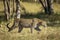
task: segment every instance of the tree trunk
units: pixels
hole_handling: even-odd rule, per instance
[[[13,9],[12,16],[14,19],[15,9],[15,3],[14,5],[15,0],[13,0]]]
[[[48,14],[50,15],[54,13],[53,10],[53,4],[52,6],[53,0],[47,0],[48,9],[49,13]]]
[[[44,9],[45,13],[47,14],[48,13],[48,9],[47,2],[48,1],[44,0],[44,2],[41,0],[39,0],[39,1]]]
[[[48,1],[44,0],[44,6],[45,4],[44,9],[46,14],[50,12],[48,12],[48,7],[47,2]]]
[[[15,22],[14,23],[18,26],[20,19],[20,13],[21,15],[20,8],[20,0],[15,0],[16,4],[16,9],[15,20],[14,18]]]
[[[7,27],[9,30],[10,31],[14,29],[18,26],[19,26],[20,18],[20,13],[21,15],[20,8],[20,0],[15,0],[16,4],[16,11],[14,19],[14,22],[11,28],[9,26],[8,28],[9,22],[7,25]]]
[[[13,0],[13,14],[14,12],[14,2],[16,1]]]
[[[7,20],[11,19],[10,18],[10,0],[6,0],[7,8],[8,8],[7,11],[8,9]]]
[[[44,0],[44,2],[41,0],[38,1],[42,4],[42,5],[45,11],[45,13],[50,15],[53,14],[53,4],[52,6],[53,0]]]
[[[5,18],[7,21],[7,11],[6,4],[6,0],[3,0],[4,8]]]
[[[20,8],[21,10],[20,5],[20,0],[16,0],[16,18],[19,19],[20,19]]]
[[[6,21],[8,21],[10,17],[10,12],[9,1],[7,0],[3,0],[4,8],[5,17]]]

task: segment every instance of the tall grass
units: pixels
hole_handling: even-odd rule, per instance
[[[53,24],[51,22],[50,26],[49,26],[46,28],[45,28],[41,26],[40,25],[41,31],[40,30],[39,35],[36,30],[33,30],[33,33],[31,35],[30,30],[29,28],[24,28],[21,33],[16,32],[18,31],[18,28],[17,28],[10,32],[8,32],[8,30],[6,26],[6,22],[4,22],[4,18],[2,21],[1,23],[0,32],[0,40],[60,40],[60,25],[58,26],[52,26]],[[57,14],[54,15],[49,16],[49,15],[42,14],[38,14],[36,13],[42,12],[44,11],[40,11],[44,9],[42,8],[41,4],[37,3],[31,3],[23,2],[22,4],[26,10],[27,14],[29,13],[32,14],[30,13],[35,14],[35,16],[27,15],[23,17],[29,16],[28,17],[28,18],[31,17],[37,17],[38,19],[38,17],[42,19],[47,21],[48,20],[52,22],[57,21],[59,21],[60,19],[60,14],[59,16],[60,12],[60,4],[54,4],[56,3],[53,4],[54,12]],[[0,2],[0,17],[1,16],[4,15],[3,10],[3,2]],[[1,20],[1,18],[2,18],[4,17],[1,17],[0,18],[0,22]],[[11,24],[10,27],[12,24],[11,22]],[[55,23],[54,25],[56,25]],[[57,12],[58,12],[59,13],[57,13]],[[11,21],[12,23],[12,20]],[[52,24],[52,25],[51,26],[51,24]]]

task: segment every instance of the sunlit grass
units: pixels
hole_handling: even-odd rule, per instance
[[[30,28],[24,28],[21,33],[16,32],[18,31],[18,28],[17,28],[10,32],[8,32],[8,30],[4,24],[0,29],[0,40],[60,40],[60,27],[49,27],[49,26],[46,28],[45,28],[41,26],[40,25],[41,32],[40,30],[39,35],[36,30],[33,30],[33,31],[32,35],[30,32]]]
[[[26,10],[26,12],[30,13],[34,13],[34,14],[39,12],[43,12],[43,8],[41,4],[39,3],[31,3],[25,2],[21,2],[21,6],[22,4],[23,6]],[[54,11],[55,13],[59,13],[60,11],[60,4],[58,4],[54,3],[53,6]],[[3,11],[4,9],[3,2],[0,2],[0,11]],[[10,5],[11,8],[10,8],[12,12],[12,7],[13,9],[12,4],[12,2]],[[0,14],[1,14],[1,13],[0,12]]]
[[[3,11],[4,9],[4,7],[3,2],[0,2],[0,11]]]
[[[28,3],[24,2],[22,3],[25,8],[27,12],[32,13],[36,13],[42,10],[42,6],[38,3]]]
[[[54,3],[54,7],[53,5],[54,11],[56,13],[60,13],[60,4],[58,4]]]
[[[18,33],[18,28],[14,29],[13,31],[10,32],[8,32],[8,29],[7,30],[6,23],[4,22],[1,23],[2,26],[0,27],[0,40],[60,40],[60,27],[57,26],[56,27],[54,26],[53,28],[52,26],[48,26],[47,29],[43,27],[42,26],[40,27],[41,28],[41,30],[39,34],[37,32],[36,30],[33,30],[33,33],[32,34],[30,33],[30,28],[24,28],[21,33]],[[43,9],[42,7],[41,4],[38,4],[38,3],[27,3],[27,2],[24,2],[22,3],[25,9],[26,9],[26,12],[29,12],[29,13],[37,13],[37,12],[43,12],[41,10],[43,10]],[[59,13],[60,12],[60,4],[55,4],[55,3],[53,4],[54,11],[55,13],[58,12]],[[3,9],[3,2],[0,2],[0,11],[3,11],[4,9]],[[3,13],[0,12],[0,15],[2,15]],[[51,19],[52,17],[48,19]],[[57,20],[57,18],[54,17]],[[55,21],[53,20],[53,21]],[[55,16],[55,15],[54,15]],[[58,18],[59,19],[59,18]]]

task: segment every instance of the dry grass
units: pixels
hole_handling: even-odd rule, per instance
[[[21,2],[21,6],[22,4],[23,6],[24,7],[26,12],[30,13],[34,13],[34,14],[39,12],[43,12],[43,9],[41,4],[39,3],[33,3]],[[58,4],[54,3],[53,6],[55,14],[56,13],[60,13],[60,4]],[[0,2],[0,12],[4,10],[3,2]],[[11,11],[12,11],[12,2],[10,6],[11,8],[10,7]],[[1,16],[1,12],[0,14]]]
[[[8,30],[4,24],[3,26],[4,23],[1,24],[3,25],[0,29],[0,40],[60,40],[60,27],[49,27],[49,26],[46,28],[42,27],[42,25],[40,28],[41,30],[38,35],[38,32],[35,30],[34,29],[32,34],[31,35],[30,30],[29,28],[24,28],[21,33],[16,32],[18,31],[18,28],[17,28],[10,32],[8,32]]]
[[[40,27],[42,31],[41,30],[39,34],[38,35],[37,31],[34,30],[34,31],[31,35],[30,30],[29,28],[24,28],[22,32],[21,33],[17,33],[18,29],[19,28],[17,28],[10,32],[8,32],[8,30],[4,24],[6,23],[4,22],[0,23],[2,24],[2,27],[0,27],[0,40],[60,40],[60,27],[56,26],[57,27],[48,26],[47,29],[41,26],[42,27]],[[25,8],[27,12],[32,13],[36,13],[40,11],[42,10],[40,9],[42,9],[40,4],[36,3],[38,4],[34,3],[28,3],[24,2],[22,3]],[[58,4],[54,4],[54,11],[56,12],[60,12],[60,5]],[[2,13],[1,12],[2,10],[3,12],[3,3],[1,1],[0,4],[0,15],[4,14]]]

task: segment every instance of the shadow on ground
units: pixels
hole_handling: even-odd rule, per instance
[[[21,15],[21,18],[25,18],[28,19],[33,18],[37,18],[47,21],[48,25],[52,27],[56,27],[54,26],[59,27],[60,25],[60,14],[58,14],[48,15],[42,12],[39,12],[35,14],[33,13],[26,13]],[[0,15],[0,24],[2,21],[6,21],[5,18],[5,16],[4,15]],[[1,13],[1,12],[0,11],[0,13]]]

